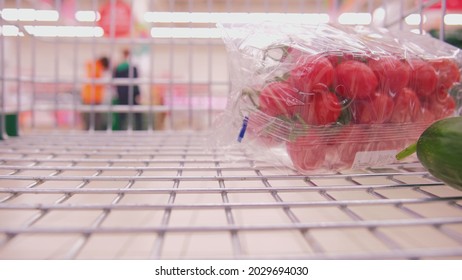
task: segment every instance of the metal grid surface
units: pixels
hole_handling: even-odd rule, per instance
[[[353,170],[342,173],[303,176],[284,167],[254,160],[243,150],[222,150],[205,147],[206,132],[183,132],[178,130],[205,130],[209,128],[229,90],[225,48],[220,39],[183,39],[139,37],[131,15],[129,36],[120,39],[114,36],[114,26],[103,38],[44,38],[28,33],[25,27],[29,22],[0,19],[2,26],[16,27],[26,36],[0,37],[0,259],[357,259],[462,259],[462,194],[433,178],[417,163],[407,163],[375,169]],[[126,0],[130,7],[139,9],[142,2],[145,10],[175,14],[185,12],[328,13],[333,20],[343,12],[373,12],[381,9],[385,14],[379,26],[403,29],[417,28],[421,34],[425,28],[423,21],[417,26],[407,26],[403,20],[410,14],[423,14],[433,3],[440,2],[444,8],[427,14],[439,18],[440,40],[445,36],[446,1],[401,1],[241,0],[204,1],[193,0],[142,1]],[[114,86],[125,81],[110,77],[97,81],[82,74],[84,63],[104,53],[116,62],[121,47],[128,47],[135,51],[147,51],[141,61],[147,62],[143,75],[138,78],[130,77],[127,81],[139,83],[145,93],[143,105],[83,105],[78,98],[83,84]],[[96,112],[107,113],[108,119],[116,112],[144,112],[147,118],[146,131],[115,131],[109,126],[106,131],[95,131]],[[213,24],[173,21],[169,22],[142,22],[148,33],[158,27],[214,27]],[[114,7],[117,0],[76,1],[70,11],[95,10],[105,1]],[[42,9],[39,1],[0,0],[0,7]],[[165,86],[165,104],[157,104],[150,92],[155,85]],[[81,113],[90,113],[89,131],[82,131]],[[177,86],[186,90],[179,104],[172,93]],[[57,11],[70,1],[55,0],[53,6]],[[168,118],[159,127],[155,122],[164,112]],[[12,124],[18,130],[13,138],[7,133]],[[60,123],[59,113],[67,113],[68,122]],[[97,22],[77,23],[82,26],[95,27]],[[9,125],[7,118],[16,117]],[[68,24],[60,20],[57,25]]]
[[[286,169],[251,160],[240,150],[226,151],[205,149],[202,143],[206,135],[199,133],[84,133],[66,134],[54,132],[49,134],[32,134],[0,142],[0,259],[180,259],[184,258],[243,259],[251,258],[368,259],[460,258],[462,254],[462,197],[460,193],[436,181],[418,163],[409,163],[376,169],[350,171],[343,173],[303,176]]]

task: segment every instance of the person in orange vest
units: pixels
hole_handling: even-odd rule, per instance
[[[103,78],[105,73],[109,68],[109,59],[104,56],[95,61],[86,63],[86,74],[87,78],[91,79],[95,79],[95,82],[91,82],[83,85],[82,92],[82,103],[85,105],[98,105],[103,103],[105,98],[104,96],[105,92],[105,85],[97,82],[97,80]],[[83,116],[85,128],[87,130],[91,128],[91,124],[93,121],[95,130],[102,130],[106,129],[105,113],[101,112],[85,112]]]

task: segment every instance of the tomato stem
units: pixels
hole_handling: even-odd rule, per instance
[[[253,105],[257,108],[259,107],[257,103],[254,99],[253,96],[257,94],[258,93],[254,90],[250,88],[244,88],[242,91],[242,95],[244,96],[248,96],[252,104]]]
[[[396,157],[397,160],[401,160],[411,155],[416,152],[417,147],[417,143],[415,142],[404,149],[397,154]]]
[[[267,48],[264,50],[263,59],[264,60],[268,57],[275,61],[277,61],[282,62],[289,54],[289,50],[288,52],[289,46],[276,44],[277,45],[272,45]],[[279,48],[282,52],[282,54],[281,55],[277,57],[273,57],[270,53],[270,51],[274,50],[278,50]]]

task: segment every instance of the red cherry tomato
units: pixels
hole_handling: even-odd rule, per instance
[[[366,129],[354,125],[350,125],[343,128],[340,134],[336,135],[336,139],[338,144],[336,145],[337,149],[337,160],[340,164],[340,165],[345,167],[350,168],[354,162],[357,153],[368,149],[369,141],[369,136]]]
[[[286,143],[286,147],[287,151],[295,168],[300,171],[305,171],[314,170],[320,168],[324,163],[325,158],[328,146],[318,134],[314,132],[310,132],[303,136],[298,137],[295,141]]]
[[[442,59],[432,60],[428,62],[433,66],[436,71],[438,76],[438,88],[448,89],[455,83],[460,81],[460,74],[459,67],[455,61],[450,59],[446,59]]]
[[[441,88],[434,94],[423,101],[423,107],[433,114],[435,119],[436,120],[450,116],[454,113],[456,107],[456,103],[453,97],[447,93],[447,91]]]
[[[278,135],[277,124],[271,122],[267,116],[258,113],[254,113],[249,116],[248,122],[245,134],[245,138],[267,147],[273,147],[279,145],[283,143],[282,136]]]
[[[342,108],[340,103],[336,95],[331,92],[326,87],[318,86],[312,90],[313,92],[305,95],[305,106],[299,108],[298,112],[300,116],[306,124],[315,125],[324,125],[336,122],[339,117],[341,113]]]
[[[403,88],[394,98],[395,103],[393,112],[391,117],[390,122],[395,123],[402,123],[411,122],[418,119],[420,112],[421,108],[421,104],[417,95],[412,89],[408,88]]]
[[[301,98],[297,90],[285,82],[273,82],[266,85],[260,93],[259,100],[260,110],[270,116],[277,117],[283,116],[284,117],[291,118],[296,110],[297,106],[300,106],[304,104],[300,99]]]
[[[288,79],[289,84],[290,84],[297,89],[305,93],[309,93],[314,87],[318,85],[322,85],[327,87],[331,87],[334,77],[334,69],[331,63],[326,57],[318,55],[305,55],[298,58],[295,68],[290,71],[290,75]]]
[[[375,92],[378,84],[378,80],[373,72],[367,65],[363,63],[358,61],[350,60],[351,61],[346,61],[338,65],[336,69],[336,75],[337,81],[335,90],[342,96],[346,98],[353,99],[366,99],[371,97]]]
[[[421,97],[425,97],[432,94],[436,88],[438,81],[438,77],[436,72],[434,68],[428,62],[418,59],[414,59],[410,61],[411,73],[409,83],[409,87],[414,90],[417,95]]]
[[[430,124],[436,120],[436,117],[434,113],[433,114],[433,110],[428,107],[427,104],[423,103],[421,105],[420,115],[419,113],[418,117],[418,121]]]
[[[408,84],[410,76],[410,68],[408,64],[402,61],[397,58],[390,56],[386,56],[376,60],[370,59],[368,64],[377,77],[379,81],[379,86],[381,87],[381,91],[385,93],[391,92],[394,93],[398,92]]]
[[[353,102],[351,109],[352,114],[354,119],[356,123],[365,124],[370,124],[385,123],[389,122],[393,113],[394,106],[394,102],[391,96],[387,94],[383,93],[376,93],[371,100],[358,100]]]

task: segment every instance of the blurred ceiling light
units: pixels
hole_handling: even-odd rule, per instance
[[[371,23],[372,21],[372,17],[370,13],[343,13],[338,17],[338,21],[340,24],[351,25],[357,25],[355,24],[363,25],[367,25]]]
[[[59,17],[59,13],[57,11],[53,10],[36,10],[35,13],[35,20],[38,21],[58,21]]]
[[[383,7],[379,7],[373,11],[373,20],[374,24],[378,26],[383,25],[383,24],[385,20],[386,12],[384,8]]]
[[[233,23],[252,23],[265,21],[290,22],[310,23],[313,24],[329,22],[329,15],[324,13],[306,13],[308,14],[300,13],[229,13],[223,12],[219,13],[197,12],[147,12],[143,15],[146,22],[164,23],[222,23],[226,22]]]
[[[188,38],[193,39],[220,38],[222,35],[220,30],[216,28],[179,28],[157,27],[153,27],[151,30],[151,36],[154,38],[165,38],[184,39]]]
[[[1,11],[1,15],[2,19],[9,21],[58,21],[59,17],[59,13],[55,10],[46,10],[24,9],[18,9],[6,8]]]
[[[29,34],[38,37],[101,37],[105,34],[101,27],[89,26],[36,26],[26,25],[24,27]]]
[[[420,35],[426,34],[425,30],[417,29],[411,29],[410,32]]]
[[[96,11],[85,11],[81,10],[83,11],[78,11],[75,13],[75,17],[77,21],[84,22],[92,22],[99,21],[101,17],[100,13]]]
[[[4,8],[6,9],[2,9],[2,14],[1,12],[2,19],[10,21],[34,21],[35,19],[35,10],[33,9],[20,9]]]
[[[19,29],[17,26],[11,25],[2,25],[4,26],[0,26],[0,35],[5,36],[24,36],[23,32],[19,31]]]
[[[421,15],[419,14],[409,14],[405,19],[406,24],[411,25],[420,25],[421,23]],[[423,22],[424,24],[427,20],[427,18],[424,14],[423,18]]]
[[[446,14],[444,18],[444,23],[447,25],[462,25],[462,14]]]

